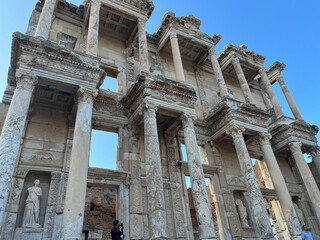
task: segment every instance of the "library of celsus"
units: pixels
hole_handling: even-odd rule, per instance
[[[152,34],[146,33],[146,24],[155,8],[152,0],[85,0],[79,7],[64,0],[39,0],[32,13],[26,33],[15,32],[12,37],[12,49],[6,87],[0,107],[0,240],[111,240],[111,231],[115,218],[123,223],[125,239],[175,239],[196,240],[200,239],[243,240],[266,239],[301,240],[301,227],[308,224],[315,239],[320,239],[320,149],[317,144],[318,127],[305,122],[287,86],[282,74],[287,65],[278,61],[269,66],[264,65],[265,57],[250,50],[250,46],[227,44],[221,53],[215,52],[222,35],[210,36],[200,30],[201,20],[192,15],[178,17],[172,12],[166,12],[158,29]],[[93,131],[117,134],[118,140],[115,159],[106,157],[103,161],[115,162],[116,169],[89,167]],[[294,118],[285,115],[274,91],[274,84],[279,84]],[[102,88],[103,84],[112,80],[118,82],[116,91]],[[308,155],[312,160],[309,164],[304,158]]]

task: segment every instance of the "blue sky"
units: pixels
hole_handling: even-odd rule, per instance
[[[284,62],[287,66],[283,74],[288,87],[304,119],[311,124],[320,125],[319,99],[320,77],[320,43],[320,1],[316,0],[301,1],[297,0],[242,0],[197,0],[153,0],[156,7],[147,25],[147,31],[152,34],[159,25],[166,11],[175,12],[177,16],[184,16],[192,14],[202,20],[201,30],[211,36],[220,33],[223,37],[217,47],[218,55],[225,45],[230,42],[236,45],[246,44],[249,49],[267,57],[264,67],[268,67],[275,61]],[[0,40],[1,46],[0,69],[0,98],[1,100],[6,85],[7,73],[10,59],[11,43],[11,36],[14,31],[26,32],[28,21],[37,0],[15,0],[14,3],[5,0],[0,9]],[[95,131],[93,135],[92,151],[96,152],[103,148],[103,152],[91,155],[92,165],[110,168],[114,167],[117,141],[117,136],[105,138],[97,135],[104,135]],[[284,111],[288,116],[292,116],[290,109],[279,86],[275,83],[274,88]],[[70,2],[79,5],[83,0],[70,0]]]

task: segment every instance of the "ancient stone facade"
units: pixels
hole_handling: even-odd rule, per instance
[[[319,199],[320,153],[316,137],[319,128],[304,121],[281,73],[286,65],[275,61],[268,69],[264,65],[265,57],[249,50],[246,45],[236,46],[229,43],[218,56],[215,50],[221,35],[208,36],[199,29],[201,21],[193,16],[178,17],[172,12],[166,13],[157,31],[152,34],[146,34],[146,24],[155,7],[150,0],[85,0],[79,7],[62,0],[43,0],[38,2],[31,16],[26,34],[13,33],[11,64],[8,72],[7,85],[0,109],[0,239],[44,239],[109,239],[113,218],[123,222],[126,239],[299,239],[302,223],[310,226],[315,239],[320,237],[320,210]],[[117,170],[88,167],[92,129],[118,133]],[[37,178],[40,182],[41,193],[37,225],[27,226],[23,224],[28,188],[32,187]],[[278,81],[295,118],[284,115],[272,85]],[[100,87],[107,75],[117,78],[117,91],[104,90]],[[303,156],[304,152],[311,155],[312,162],[309,167]],[[182,145],[185,146],[187,159],[183,159]],[[190,186],[185,180],[190,176]],[[257,160],[253,168],[252,159]]]

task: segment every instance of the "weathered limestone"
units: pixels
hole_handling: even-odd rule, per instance
[[[16,81],[17,85],[14,91],[12,99],[2,130],[0,138],[0,226],[2,226],[4,214],[9,193],[12,178],[19,151],[21,140],[25,125],[30,103],[34,87],[37,81],[37,77],[31,72],[16,70]]]
[[[144,110],[144,130],[145,152],[147,183],[148,205],[149,219],[149,223],[150,239],[163,239],[167,238],[167,230],[166,211],[164,197],[163,183],[161,165],[161,160],[159,144],[157,125],[156,118],[156,107],[145,103]]]
[[[280,203],[283,214],[285,219],[292,239],[301,239],[300,235],[301,233],[301,228],[293,205],[292,200],[287,187],[283,176],[280,168],[274,154],[269,140],[271,139],[271,134],[267,133],[259,133],[259,141],[263,155],[263,159],[267,166],[276,192]]]
[[[89,163],[90,144],[91,134],[91,123],[93,103],[94,98],[98,95],[98,91],[95,89],[80,88],[78,92],[78,107],[76,119],[71,157],[65,204],[65,208],[63,218],[63,222],[62,239],[81,239],[83,220],[87,179]]]
[[[216,47],[214,44],[209,50],[209,55],[212,65],[214,74],[216,78],[219,88],[221,97],[225,97],[227,96],[232,98],[232,95],[228,93],[228,91],[223,75],[217,58],[216,51]]]
[[[176,78],[177,81],[185,82],[184,70],[183,68],[181,56],[178,42],[178,38],[176,32],[172,31],[170,34],[170,40],[172,51],[173,58],[175,70]]]
[[[277,79],[288,103],[291,110],[294,116],[297,120],[303,120],[303,119],[297,107],[289,90],[287,87],[281,72],[280,72]]]
[[[320,194],[319,189],[311,172],[305,160],[301,150],[301,145],[303,145],[299,142],[290,142],[289,145],[291,151],[296,164],[302,180],[308,193],[310,199],[313,205],[314,210],[316,215],[319,220],[320,218]]]
[[[139,47],[139,53],[140,67],[140,71],[143,72],[149,72],[150,70],[150,68],[148,56],[148,49],[146,31],[146,23],[147,19],[142,18],[138,18],[138,29]]]
[[[99,27],[99,14],[101,6],[101,4],[100,0],[93,0],[91,6],[89,21],[88,34],[87,40],[87,44],[86,53],[95,56],[97,56],[98,52],[98,47]]]
[[[191,117],[187,115],[182,115],[181,118],[183,127],[184,137],[187,155],[190,178],[192,190],[192,195],[196,212],[199,227],[198,227],[200,239],[216,239],[210,204],[203,171],[200,157],[198,147],[193,121]]]
[[[242,69],[240,63],[239,59],[236,57],[232,59],[232,63],[234,67],[236,74],[240,84],[240,86],[243,92],[245,100],[247,103],[254,104],[254,102],[253,97],[246,79]]]
[[[265,68],[261,68],[259,71],[259,73],[261,77],[262,82],[264,86],[265,90],[267,93],[269,97],[273,107],[276,115],[279,116],[283,115],[283,111],[281,106],[275,93],[273,89],[269,79],[266,73]]]
[[[243,136],[244,128],[240,126],[233,124],[227,129],[226,133],[232,137],[238,158],[240,165],[241,170],[243,174],[247,188],[249,197],[251,202],[249,203],[252,205],[254,222],[259,230],[259,234],[262,239],[273,239],[273,234],[271,225],[263,198],[260,189],[257,179],[255,175],[250,156],[247,149]]]
[[[314,164],[316,168],[319,175],[320,175],[320,148],[319,146],[315,146],[310,149],[310,153],[312,157],[312,161]]]
[[[47,40],[48,39],[52,21],[53,17],[53,13],[55,9],[56,5],[58,1],[56,0],[46,0],[42,9],[40,17],[38,23],[35,33],[35,36],[42,37]]]

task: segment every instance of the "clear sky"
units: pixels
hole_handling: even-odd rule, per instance
[[[191,14],[202,20],[201,30],[211,36],[220,33],[223,37],[217,47],[218,55],[228,42],[236,45],[246,44],[249,49],[267,57],[265,64],[266,69],[275,61],[284,62],[287,66],[283,74],[288,87],[304,119],[311,124],[320,125],[320,109],[319,104],[320,96],[320,43],[320,0],[302,0],[227,0],[153,0],[156,7],[147,25],[147,31],[152,34],[160,24],[165,12],[172,11],[178,16],[185,16]],[[25,32],[27,28],[29,17],[36,4],[37,0],[16,0],[14,2],[5,0],[0,9],[0,40],[1,46],[0,69],[0,100],[6,86],[7,72],[10,60],[11,44],[11,34],[16,31]],[[110,168],[114,168],[117,137],[114,133],[107,139],[97,135],[104,135],[95,131],[93,135],[92,150],[95,154],[91,156],[92,165]],[[285,113],[289,116],[292,116],[290,109],[277,83],[274,88]],[[83,0],[70,0],[70,2],[79,5]],[[99,159],[108,159],[103,161]]]

